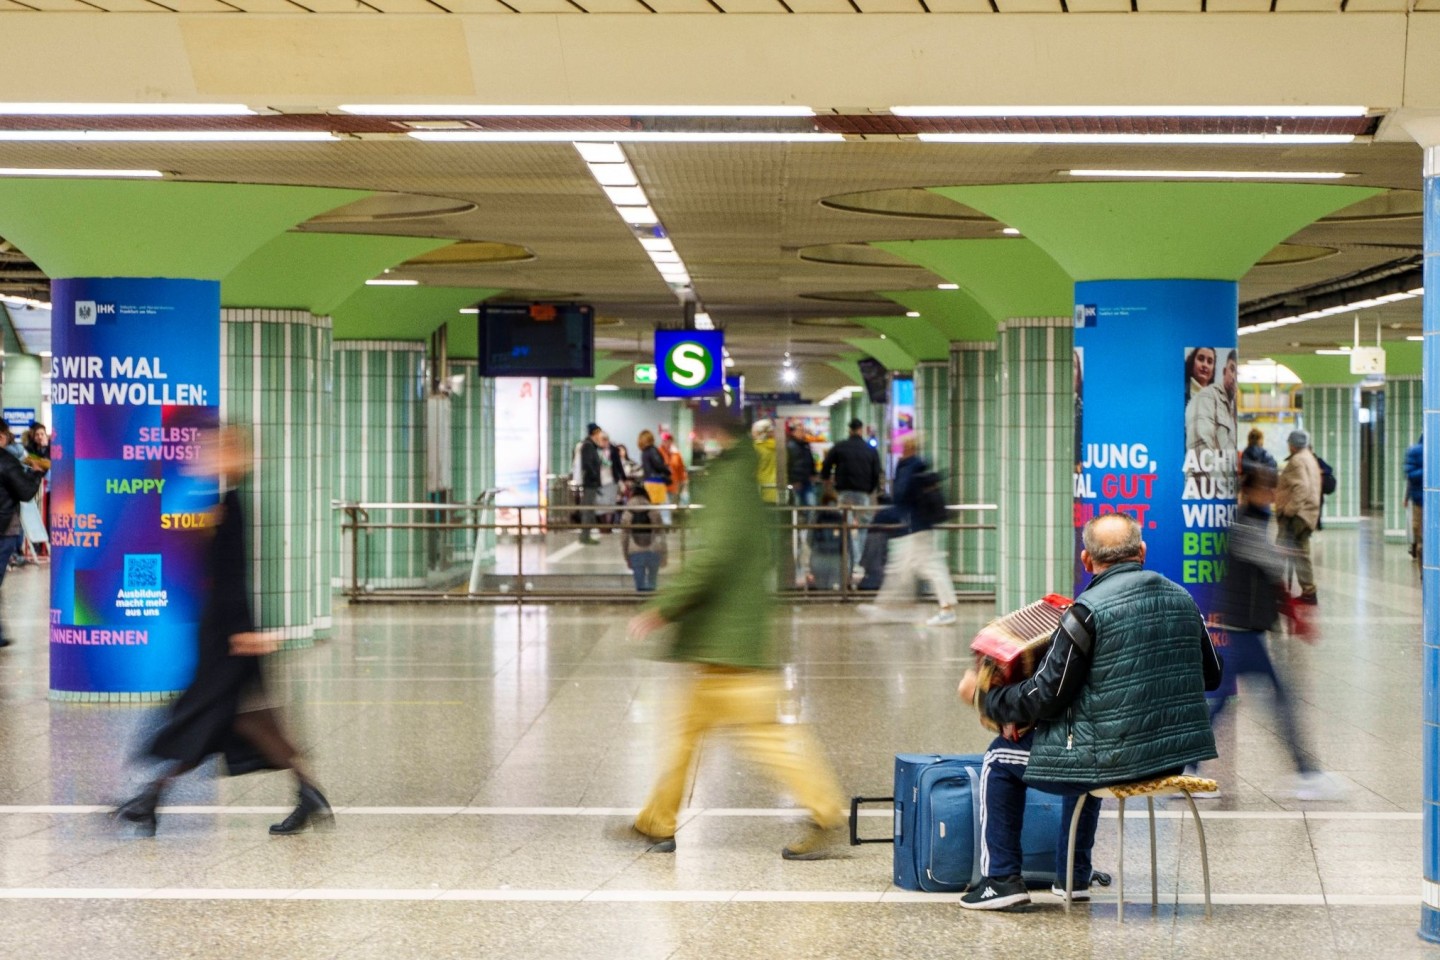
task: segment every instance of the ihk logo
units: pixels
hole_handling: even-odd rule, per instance
[[[666,373],[672,382],[683,389],[696,389],[710,379],[714,368],[714,359],[704,345],[693,342],[682,342],[674,346],[666,358]]]
[[[1074,329],[1095,327],[1097,323],[1098,312],[1097,305],[1076,304],[1074,308]]]
[[[98,304],[94,301],[76,301],[75,306],[75,325],[95,325],[97,316],[102,315],[114,316],[115,312],[115,304]]]

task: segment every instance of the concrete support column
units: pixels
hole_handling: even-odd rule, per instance
[[[992,341],[965,341],[951,344],[949,374],[951,390],[949,415],[951,423],[952,445],[950,466],[954,502],[969,504],[997,503],[999,472],[999,391],[997,342]],[[997,531],[960,531],[952,540],[951,565],[962,584],[975,587],[994,586],[996,574]],[[998,511],[962,513],[963,522],[997,522]]]
[[[1423,380],[1418,376],[1386,377],[1385,402],[1383,469],[1384,532],[1386,539],[1408,541],[1410,525],[1405,499],[1408,484],[1404,467],[1405,454],[1421,435],[1423,419]]]
[[[1001,323],[998,336],[999,397],[998,550],[995,584],[997,610],[1011,611],[1050,593],[1068,593],[1072,583],[1073,537],[1070,524],[1073,489],[1073,334],[1071,317],[1019,317]]]
[[[335,451],[332,460],[335,499],[354,502],[424,502],[426,498],[425,455],[425,345],[417,341],[360,340],[335,342],[333,354]],[[360,538],[359,568],[361,580],[378,589],[422,586],[427,575],[424,531],[388,530],[369,534]],[[337,522],[337,582],[348,585],[351,571],[350,537],[339,537]],[[405,520],[407,513],[373,514],[372,519]]]
[[[330,630],[330,599],[331,477],[326,451],[329,445],[331,320],[298,310],[226,309],[221,313],[221,417],[226,422],[248,426],[252,432],[254,473],[240,491],[250,525],[251,588],[258,627],[279,632],[289,645],[305,645]]]
[[[1306,384],[1303,389],[1303,421],[1310,436],[1313,451],[1331,466],[1337,482],[1336,492],[1325,497],[1322,518],[1324,523],[1338,526],[1358,524],[1361,516],[1360,497],[1361,478],[1359,449],[1360,433],[1358,420],[1359,390],[1355,385],[1318,385]]]

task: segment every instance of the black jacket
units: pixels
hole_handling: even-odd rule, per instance
[[[652,444],[644,449],[641,456],[641,464],[644,480],[648,482],[661,482],[669,484],[672,478],[670,469],[658,447]]]
[[[802,486],[812,481],[815,475],[815,469],[813,455],[808,444],[790,435],[786,441],[786,467],[787,483],[792,486]]]
[[[1268,531],[1271,516],[1269,511],[1247,504],[1238,509],[1228,535],[1228,554],[1225,576],[1216,592],[1214,613],[1222,626],[1244,631],[1267,631],[1273,628],[1280,613],[1281,597],[1285,590],[1285,553],[1269,540]]]
[[[834,445],[827,454],[822,465],[821,478],[827,482],[833,480],[836,491],[849,491],[872,494],[879,490],[882,477],[882,470],[878,453],[861,437],[853,435]]]
[[[33,499],[39,490],[41,475],[25,468],[17,458],[8,454],[0,455],[0,535],[8,528],[20,503]]]
[[[599,489],[603,484],[602,475],[602,459],[598,446],[588,437],[580,447],[582,488]],[[626,473],[617,448],[612,444],[609,449],[613,475],[621,483],[625,482]]]

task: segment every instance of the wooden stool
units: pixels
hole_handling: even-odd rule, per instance
[[[1080,815],[1089,797],[1117,799],[1119,814],[1119,854],[1116,866],[1117,886],[1117,919],[1123,922],[1124,900],[1124,823],[1125,803],[1128,798],[1144,796],[1147,801],[1149,821],[1152,899],[1152,910],[1158,906],[1154,797],[1179,794],[1184,796],[1190,808],[1197,830],[1203,875],[1205,914],[1208,919],[1212,913],[1208,855],[1203,827],[1191,794],[1195,792],[1210,792],[1219,789],[1215,781],[1194,776],[1180,775],[1097,788],[1078,798],[1069,829],[1065,904],[1067,913],[1073,901],[1074,869],[1076,838]]]

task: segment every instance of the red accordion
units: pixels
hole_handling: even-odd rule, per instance
[[[1029,729],[996,722],[986,715],[984,708],[984,694],[994,687],[1005,686],[1022,681],[1033,674],[1046,653],[1063,614],[1073,604],[1071,598],[1051,593],[1037,601],[990,622],[975,637],[970,645],[977,658],[977,679],[978,703],[982,725],[1013,741],[1020,739]]]

